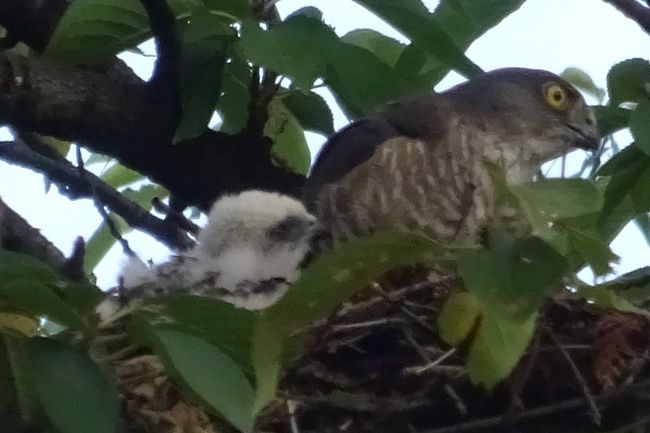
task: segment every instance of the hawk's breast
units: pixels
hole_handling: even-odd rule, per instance
[[[459,134],[455,137],[446,137],[433,143],[401,136],[390,139],[379,146],[372,156],[336,182],[324,185],[319,194],[318,213],[322,221],[328,225],[337,239],[345,239],[384,229],[421,230],[431,237],[442,242],[472,241],[479,225],[483,222],[490,211],[492,195],[482,173],[480,158],[472,152],[469,143],[471,137]]]

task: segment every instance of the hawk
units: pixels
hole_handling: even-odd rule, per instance
[[[265,308],[279,300],[286,292],[289,284],[298,278],[302,266],[309,257],[313,247],[326,233],[313,215],[308,212],[300,201],[285,195],[257,190],[250,190],[234,195],[228,195],[216,201],[209,212],[207,224],[198,235],[196,246],[185,254],[173,256],[169,262],[150,267],[137,259],[131,259],[123,270],[121,283],[128,298],[139,297],[149,297],[172,293],[185,293],[222,299],[239,307],[253,310]]]
[[[479,240],[481,229],[499,216],[496,195],[484,162],[489,161],[501,167],[510,183],[533,180],[543,163],[560,156],[575,148],[591,150],[599,148],[599,139],[594,115],[577,90],[563,79],[547,71],[518,68],[507,68],[489,72],[440,94],[429,95],[389,105],[380,113],[353,123],[330,138],[319,153],[306,184],[304,198],[309,208],[330,231],[335,240],[343,240],[382,229],[418,230],[441,242],[473,243]]]

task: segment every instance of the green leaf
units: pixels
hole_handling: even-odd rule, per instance
[[[249,113],[250,94],[248,85],[251,80],[251,71],[249,66],[246,61],[234,52],[224,70],[224,74],[221,87],[222,93],[218,100],[216,108],[222,119],[222,123],[218,130],[230,134],[235,134],[242,131],[246,125]]]
[[[214,14],[224,17],[230,18],[234,21],[236,19],[240,20],[250,18],[251,14],[251,9],[249,0],[203,0],[200,2]]]
[[[606,188],[604,195],[605,200],[602,211],[598,219],[598,228],[601,234],[606,226],[611,225],[613,217],[621,227],[639,214],[650,210],[650,194],[648,194],[646,186],[650,178],[650,157],[628,145],[616,158],[612,158],[612,162],[605,165],[599,173],[609,173],[613,171]],[[633,161],[632,159],[636,154],[637,158]]]
[[[174,136],[174,143],[196,137],[204,132],[215,110],[216,104],[220,94],[221,81],[226,59],[226,52],[229,46],[236,38],[234,29],[227,25],[221,18],[214,16],[205,8],[197,8],[191,16],[183,34],[181,42],[182,61],[181,74],[181,101],[183,109],[183,114]]]
[[[610,176],[615,174],[620,170],[626,169],[642,161],[650,159],[634,145],[629,145],[624,148],[612,156],[605,164],[601,166],[597,173],[597,176]]]
[[[385,104],[414,93],[413,83],[405,82],[397,73],[371,52],[358,46],[341,43],[328,68],[325,82],[330,87],[346,115],[351,118],[358,118],[374,111]]]
[[[389,232],[381,232],[370,237],[358,238],[343,244],[334,250],[324,252],[304,271],[299,279],[292,286],[287,294],[279,302],[262,312],[263,317],[275,326],[282,326],[288,330],[293,330],[325,317],[351,295],[393,268],[421,263],[428,263],[451,260],[451,253],[441,245],[421,235],[411,233]]]
[[[296,86],[302,89],[309,89],[316,78],[323,75],[332,56],[337,49],[339,43],[338,38],[331,28],[318,19],[305,15],[295,15],[280,23],[273,26],[267,31],[262,30],[256,22],[245,22],[242,28],[240,46],[251,63],[263,66],[290,77]]]
[[[481,314],[481,307],[480,303],[476,297],[470,293],[463,292],[453,293],[447,300],[437,319],[437,323],[439,334],[443,341],[453,346],[458,346],[468,338],[476,326]]]
[[[164,352],[162,359],[167,369],[171,369],[175,378],[185,385],[196,396],[206,405],[221,415],[236,428],[245,433],[253,431],[254,421],[253,407],[254,395],[253,388],[237,364],[217,347],[192,335],[172,330],[156,330],[156,335]]]
[[[559,75],[564,79],[576,87],[599,101],[603,100],[606,94],[605,90],[597,86],[589,74],[587,74],[584,70],[574,67],[568,67]]]
[[[595,114],[597,121],[599,132],[601,136],[609,135],[620,130],[628,127],[629,120],[631,111],[627,109],[617,107],[605,106],[593,106],[591,107]]]
[[[44,53],[45,56],[77,64],[91,65],[105,63],[113,56],[144,41],[151,36],[147,15],[139,0],[76,0],[69,5],[54,32]],[[193,0],[174,0],[169,2],[178,19],[187,13]]]
[[[558,252],[539,238],[532,238],[513,239],[508,235],[498,232],[490,232],[489,250],[472,250],[464,253],[457,260],[458,271],[464,282],[466,289],[479,300],[484,310],[492,315],[507,317],[527,317],[536,312],[546,298],[555,291],[568,269],[568,263]]]
[[[406,46],[398,41],[371,29],[357,29],[348,33],[341,38],[341,41],[353,45],[363,48],[371,52],[384,62],[388,66],[392,68],[395,67],[400,57]]]
[[[51,136],[47,136],[39,135],[42,142],[53,149],[61,156],[65,158],[68,153],[72,143],[69,141],[61,140]]]
[[[354,0],[385,20],[407,37],[424,51],[431,54],[444,64],[454,69],[461,74],[468,78],[477,76],[484,71],[465,56],[462,49],[458,47],[453,39],[419,0],[386,1],[382,0]]]
[[[562,218],[570,218],[599,211],[603,205],[603,196],[593,182],[582,179],[544,179],[533,182],[529,182],[519,185],[513,185],[508,188],[517,198],[521,209],[533,228],[533,233],[554,244],[561,252],[563,248],[563,240],[558,237],[557,231],[551,229],[551,223]]]
[[[45,316],[64,325],[71,326],[77,326],[81,324],[81,319],[77,313],[62,297],[67,284],[52,270],[45,264],[26,255],[0,250],[0,304],[13,309],[30,313],[36,316]]]
[[[311,6],[305,6],[293,12],[285,18],[288,19],[294,17],[298,15],[303,15],[320,20],[322,20],[323,15],[322,11],[315,7]]]
[[[603,199],[601,194],[593,182],[582,179],[543,179],[538,181],[525,183],[521,185],[511,186],[511,190],[520,198],[530,211],[544,216],[550,220],[577,216],[601,210]]]
[[[328,136],[334,133],[333,118],[332,112],[323,98],[318,94],[313,92],[303,93],[299,91],[292,91],[286,96],[282,97],[282,102],[286,108],[290,111],[304,129],[314,131],[322,134]]]
[[[650,313],[643,309],[637,307],[624,297],[624,293],[617,293],[616,291],[609,289],[607,284],[603,285],[595,286],[581,286],[576,289],[575,296],[580,299],[584,299],[604,309],[614,309],[619,311],[643,315],[644,316],[649,317]]]
[[[607,81],[610,98],[609,104],[612,106],[617,106],[623,102],[638,102],[647,99],[648,84],[650,84],[650,64],[647,60],[639,58],[634,58],[619,63],[613,66],[610,70],[607,77]]]
[[[118,399],[110,385],[95,363],[86,355],[71,347],[51,339],[34,338],[25,341],[25,351],[28,368],[24,369],[31,387],[53,425],[63,433],[113,433],[117,432],[118,410]]]
[[[630,115],[629,124],[630,130],[635,140],[635,145],[646,154],[650,156],[650,99],[643,99]]]
[[[434,12],[434,17],[462,50],[466,50],[470,44],[509,15],[515,11],[523,4],[525,0],[441,0]]]
[[[115,163],[100,176],[102,180],[112,187],[117,188],[130,184],[143,179],[143,175],[118,163]]]
[[[284,335],[281,327],[275,326],[271,321],[265,320],[260,320],[255,328],[251,356],[253,363],[255,374],[256,383],[255,396],[253,407],[253,411],[256,415],[269,403],[274,399],[278,386],[282,364],[283,350],[286,335]]]
[[[44,316],[63,325],[76,327],[82,324],[81,318],[74,310],[71,305],[67,304],[63,299],[54,292],[52,286],[31,279],[27,276],[24,278],[15,278],[10,280],[6,280],[0,283],[0,303],[7,308],[12,308],[21,311],[29,312],[35,316]]]
[[[625,290],[630,288],[630,287],[650,284],[650,266],[646,266],[624,274],[620,276],[613,280],[606,283],[608,287],[616,288],[618,290]]]
[[[618,257],[612,252],[607,243],[603,241],[595,230],[580,230],[573,228],[567,228],[568,241],[572,250],[576,252],[587,261],[595,275],[603,275],[608,274],[611,270],[610,263]]]
[[[17,278],[27,278],[36,281],[48,284],[55,284],[61,282],[61,277],[46,264],[28,255],[8,251],[0,249],[0,283]]]
[[[244,309],[236,308],[231,304],[216,299],[185,295],[185,296],[176,295],[157,299],[146,305],[159,312],[160,316],[166,318],[161,324],[169,323],[182,325],[186,330],[216,345],[247,372],[253,372],[252,362],[250,356],[254,326],[258,317],[257,313]],[[159,327],[158,323],[151,326]]]
[[[636,226],[643,236],[645,240],[647,245],[650,246],[650,215],[646,213],[637,216],[634,220]]]
[[[272,150],[273,156],[295,172],[306,175],[311,163],[311,157],[309,148],[305,137],[303,128],[294,116],[285,106],[280,98],[276,97],[269,103],[268,110],[268,119],[264,129],[264,135],[272,139],[274,143]]]
[[[487,316],[483,317],[475,338],[469,350],[466,364],[471,381],[475,384],[482,384],[488,389],[492,389],[496,384],[508,376],[525,352],[528,345],[534,334],[537,314],[534,314],[521,320],[515,320],[510,318]]]
[[[89,274],[97,266],[112,247],[116,241],[107,224],[103,220],[97,228],[89,238],[86,244],[86,250],[84,258],[84,271]],[[123,235],[128,231],[129,227],[127,223],[120,217],[113,213],[109,213],[117,230]]]

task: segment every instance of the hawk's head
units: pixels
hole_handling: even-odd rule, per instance
[[[570,84],[558,76],[547,71],[519,68],[507,68],[488,72],[482,76],[462,84],[442,94],[461,105],[466,105],[472,115],[482,118],[487,131],[502,131],[512,138],[513,146],[528,146],[527,152],[542,162],[555,158],[574,148],[593,150],[599,148],[600,140],[594,115],[578,91]],[[527,139],[519,141],[518,137]]]

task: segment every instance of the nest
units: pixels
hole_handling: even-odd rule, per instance
[[[609,429],[650,424],[650,375],[646,363],[650,348],[649,323],[644,317],[599,309],[585,302],[555,299],[545,306],[534,337],[525,354],[507,380],[489,392],[471,383],[464,365],[465,347],[451,348],[441,340],[436,331],[435,320],[449,294],[458,287],[459,282],[452,277],[431,279],[390,290],[373,283],[364,296],[345,303],[327,320],[303,331],[306,352],[284,374],[276,400],[259,415],[257,432],[326,433],[332,432],[415,433],[489,432],[577,432],[590,425],[601,425]],[[116,346],[113,350],[125,354],[114,358],[113,366],[130,424],[146,432],[181,433],[209,433],[234,432],[232,428],[184,398],[165,374],[156,356],[142,352],[130,353]]]
[[[590,425],[617,427],[650,422],[650,378],[646,363],[650,341],[647,319],[635,315],[597,309],[585,302],[554,300],[546,305],[529,348],[507,380],[489,392],[471,383],[464,365],[466,347],[452,348],[439,339],[434,322],[448,296],[460,284],[455,278],[436,278],[387,292],[375,283],[368,298],[345,304],[328,321],[307,331],[309,342],[307,354],[285,374],[281,388],[281,397],[259,420],[259,431],[303,433],[351,432],[358,433],[428,433],[525,431],[530,432],[576,432]]]

